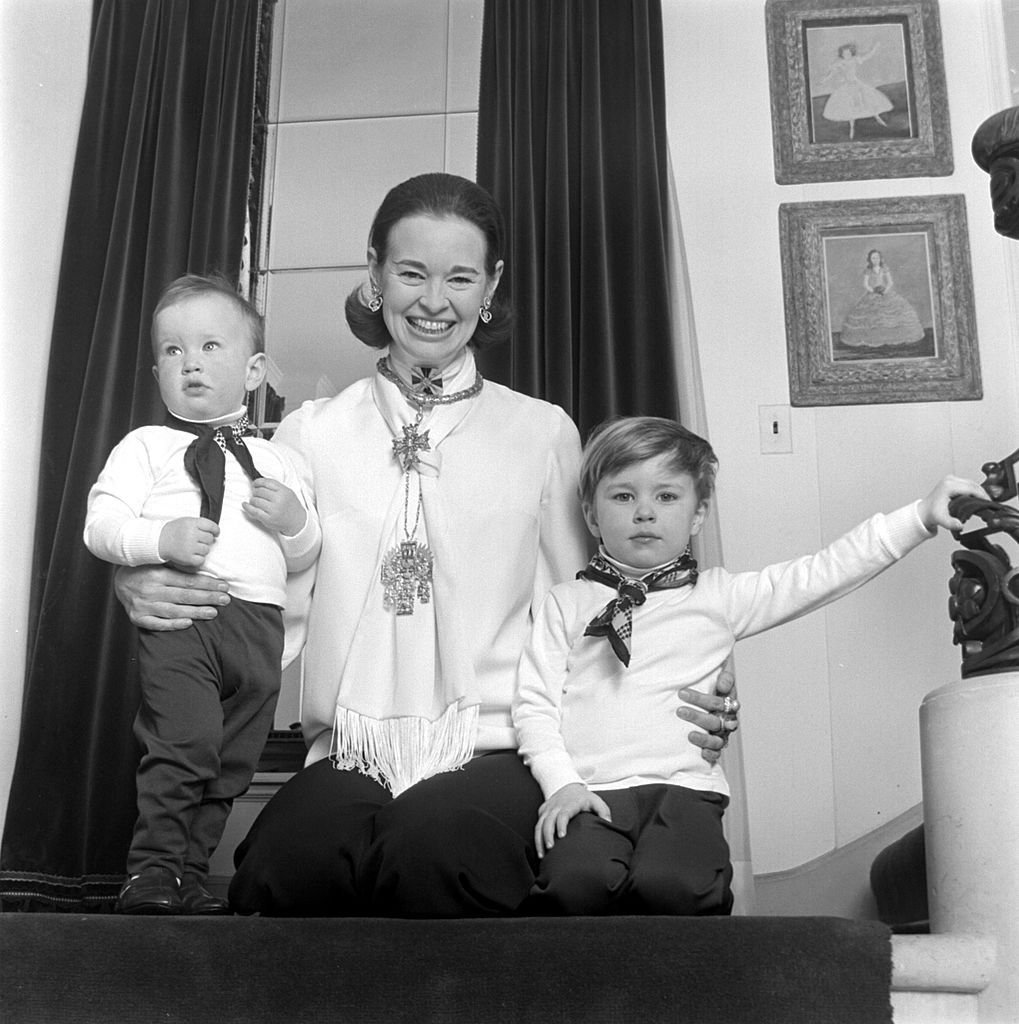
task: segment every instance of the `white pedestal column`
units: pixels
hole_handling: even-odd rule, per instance
[[[922,775],[929,906],[932,933],[983,935],[997,942],[997,967],[994,978],[980,996],[980,1023],[1019,1022],[1019,673],[1011,672],[960,680],[927,694],[920,711]]]

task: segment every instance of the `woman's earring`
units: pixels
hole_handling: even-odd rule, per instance
[[[490,323],[493,315],[490,308],[491,304],[491,298],[487,296],[481,307],[479,315],[482,322],[486,324]]]
[[[381,291],[373,281],[371,284],[370,297],[367,303],[368,309],[373,313],[378,313],[383,304],[383,300]]]

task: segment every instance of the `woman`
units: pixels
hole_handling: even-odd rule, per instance
[[[580,446],[577,430],[561,409],[481,379],[471,351],[508,335],[511,314],[498,295],[503,239],[500,213],[489,195],[467,179],[429,173],[391,189],[376,215],[369,238],[368,285],[347,299],[347,321],[361,340],[386,351],[374,374],[333,398],[309,403],[283,421],[275,437],[301,460],[322,521],[323,545],[308,612],[309,579],[293,578],[291,618],[307,625],[302,716],[309,763],[269,803],[238,850],[230,904],[244,913],[464,916],[513,913],[528,893],[536,860],[532,837],[541,793],[518,757],[509,712],[517,662],[534,611],[552,584],[572,576],[588,557],[576,491]],[[725,732],[718,715],[690,713],[691,722]],[[151,610],[152,602],[126,601],[135,617]],[[700,733],[698,745],[719,748],[724,741]],[[708,697],[701,707],[721,710],[722,698]]]

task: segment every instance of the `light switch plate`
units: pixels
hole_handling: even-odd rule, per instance
[[[792,452],[792,443],[790,423],[790,407],[786,405],[773,405],[771,406],[759,406],[759,423],[760,449],[763,454],[787,454]]]

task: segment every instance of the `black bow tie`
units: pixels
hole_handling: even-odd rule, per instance
[[[617,590],[618,594],[587,626],[584,636],[606,637],[619,660],[628,667],[631,656],[630,647],[633,627],[632,609],[645,603],[647,592],[695,585],[698,575],[697,564],[688,549],[680,557],[638,579],[632,579],[625,576],[614,566],[598,553],[593,557],[586,568],[580,571],[576,576],[603,584]]]
[[[201,516],[218,523],[221,515],[224,490],[225,456],[228,451],[235,457],[249,478],[255,480],[262,476],[255,467],[243,437],[255,434],[255,429],[245,415],[233,423],[217,427],[184,421],[168,413],[166,425],[196,435],[196,439],[189,445],[184,454],[184,466],[189,476],[199,487],[201,494]]]

